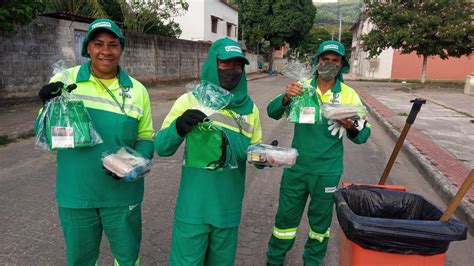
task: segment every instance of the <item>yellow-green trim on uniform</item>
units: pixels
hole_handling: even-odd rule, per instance
[[[319,242],[323,242],[325,237],[329,238],[330,236],[330,228],[328,228],[326,232],[322,234],[320,233],[314,232],[310,227],[310,230],[308,234],[309,238],[318,240]]]
[[[274,226],[272,235],[279,239],[292,239],[296,238],[296,232],[297,234],[298,227],[286,229],[280,229],[275,226]]]

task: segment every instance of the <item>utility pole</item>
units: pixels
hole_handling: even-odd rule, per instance
[[[338,4],[339,20],[339,35],[338,40],[340,43],[341,39],[342,25],[342,18],[340,6],[340,0],[338,0]]]

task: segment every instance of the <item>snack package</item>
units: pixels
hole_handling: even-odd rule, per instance
[[[247,161],[252,164],[255,164],[269,166],[291,166],[295,164],[298,154],[297,150],[293,148],[289,148],[274,146],[266,144],[255,144],[249,146],[247,152]]]
[[[94,128],[90,117],[86,109],[82,100],[76,98],[74,94],[68,92],[66,88],[69,84],[69,80],[64,65],[63,61],[58,61],[53,66],[54,70],[54,74],[60,73],[61,76],[60,81],[65,84],[62,90],[61,95],[50,100],[44,106],[39,118],[37,129],[37,136],[36,147],[42,149],[47,149],[51,150],[73,148],[94,146],[103,142],[101,138]]]
[[[287,121],[295,123],[302,123],[313,124],[321,122],[321,117],[320,102],[315,88],[308,82],[312,77],[314,70],[310,65],[306,65],[299,62],[291,62],[282,71],[283,75],[293,80],[299,81],[297,82],[302,85],[303,91],[301,95],[292,97],[289,105],[289,109],[287,112]]]
[[[151,169],[152,165],[151,161],[140,156],[136,151],[129,147],[120,147],[115,153],[109,154],[105,153],[102,158],[104,168],[115,174],[123,180],[128,182],[132,182],[140,179],[144,177]]]
[[[354,105],[332,104],[324,104],[322,105],[323,115],[330,120],[338,120],[346,118],[354,118],[358,119],[361,118],[365,119],[367,115],[367,111],[364,105]]]

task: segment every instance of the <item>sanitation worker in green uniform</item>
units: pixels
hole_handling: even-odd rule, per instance
[[[268,265],[283,265],[286,253],[292,248],[308,196],[310,200],[307,214],[310,226],[303,256],[305,265],[320,265],[325,255],[330,235],[330,227],[333,209],[333,193],[336,189],[343,171],[343,157],[344,153],[342,136],[345,130],[348,139],[354,143],[359,144],[365,143],[371,132],[370,125],[363,119],[346,119],[331,121],[322,116],[322,122],[313,124],[295,124],[292,147],[297,149],[299,154],[296,163],[293,167],[284,169],[280,188],[279,203],[272,235],[269,241],[267,253],[267,259]],[[325,41],[319,47],[315,60],[317,70],[313,79],[305,81],[314,87],[320,100],[315,102],[338,104],[361,105],[360,98],[354,90],[343,83],[342,74],[349,72],[349,65],[345,53],[345,47],[338,41]],[[271,101],[267,107],[269,117],[279,120],[288,109],[293,96],[300,95],[302,91],[301,85],[296,82],[292,82],[287,85],[286,91]]]
[[[82,100],[90,116],[93,126],[104,142],[92,147],[62,149],[57,151],[56,197],[59,215],[65,238],[67,259],[68,265],[97,265],[102,232],[107,236],[116,265],[138,265],[141,237],[141,204],[144,192],[144,180],[129,182],[113,179],[102,167],[102,153],[114,153],[119,147],[128,146],[134,149],[144,158],[151,159],[153,155],[153,130],[150,102],[146,88],[139,82],[127,74],[118,64],[125,45],[125,38],[115,23],[107,19],[97,19],[90,24],[83,43],[82,55],[91,59],[86,63],[66,70],[69,83],[68,89],[76,88],[72,92],[76,98]],[[40,90],[39,97],[44,103],[61,94],[61,89],[64,85],[61,81],[61,73],[54,76],[51,81]],[[38,118],[34,128],[38,129]]]
[[[219,126],[225,134],[229,144],[226,157],[235,159],[236,165],[226,164],[213,170],[187,166],[187,161],[182,167],[181,181],[176,205],[170,257],[170,265],[234,265],[240,219],[245,186],[246,160],[246,152],[249,145],[261,142],[262,136],[258,109],[247,93],[247,83],[244,66],[250,62],[245,58],[240,46],[237,42],[228,38],[216,40],[212,45],[202,70],[201,81],[212,82],[233,93],[233,99],[227,107],[207,117],[204,113],[196,109],[191,109],[189,92],[177,99],[164,121],[161,129],[155,137],[155,150],[159,156],[172,156],[184,140],[198,130],[198,126],[209,119],[212,123]],[[207,151],[217,148],[208,143],[199,143],[199,149],[187,146],[195,144],[186,139],[185,158],[206,158]],[[196,154],[186,154],[193,150]]]

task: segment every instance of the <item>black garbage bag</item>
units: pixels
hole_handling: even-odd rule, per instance
[[[452,218],[445,222],[439,221],[443,211],[422,197],[411,193],[366,186],[350,186],[339,190],[334,193],[338,221],[347,238],[365,248],[378,251],[403,254],[432,255],[445,253],[451,241],[465,240],[467,236],[467,227],[460,220]]]

